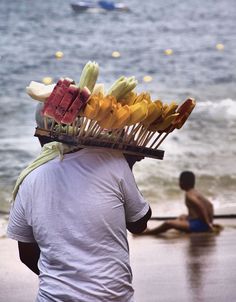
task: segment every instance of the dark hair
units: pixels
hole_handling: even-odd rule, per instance
[[[194,187],[195,183],[195,176],[193,172],[189,171],[183,171],[180,175],[180,183],[184,188],[189,189]]]

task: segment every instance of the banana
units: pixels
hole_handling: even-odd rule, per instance
[[[130,112],[130,107],[128,105],[124,105],[119,108],[116,113],[116,120],[114,124],[112,126],[113,129],[121,129],[127,124],[129,120],[131,115]]]
[[[78,83],[79,88],[83,88],[86,87],[88,88],[90,92],[92,92],[96,83],[99,71],[99,65],[95,62],[93,62],[89,61],[84,67],[81,74],[79,84]]]
[[[127,124],[128,125],[132,125],[142,121],[143,120],[147,117],[148,113],[148,102],[146,100],[142,100],[144,101],[137,103],[130,106],[129,105],[130,111],[130,119]]]

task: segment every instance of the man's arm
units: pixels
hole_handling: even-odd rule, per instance
[[[142,218],[135,222],[127,222],[126,226],[129,231],[134,234],[137,234],[141,233],[145,230],[147,226],[147,222],[150,218],[152,214],[151,208],[149,206],[149,209],[145,216],[142,217]]]
[[[20,260],[31,270],[36,274],[39,275],[39,271],[37,263],[38,263],[39,258],[40,254],[40,250],[37,243],[31,243],[19,242],[18,240],[18,247]]]

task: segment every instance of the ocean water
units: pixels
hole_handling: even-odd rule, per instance
[[[235,198],[236,178],[236,31],[235,23],[236,5],[235,0],[169,0],[125,1],[131,10],[125,13],[117,12],[88,12],[77,15],[70,6],[70,1],[56,0],[58,1],[1,0],[0,5],[0,129],[0,152],[1,156],[0,173],[0,211],[8,211],[12,188],[21,170],[39,153],[40,149],[37,139],[33,137],[34,131],[34,111],[36,104],[25,92],[25,88],[31,80],[40,81],[47,76],[52,77],[55,83],[61,76],[68,76],[78,81],[82,67],[89,60],[96,60],[100,66],[99,82],[104,82],[107,87],[121,75],[130,76],[135,75],[139,82],[137,91],[149,91],[154,99],[159,98],[168,103],[174,100],[180,103],[189,96],[196,99],[197,105],[185,126],[181,129],[175,131],[168,136],[161,146],[165,153],[164,160],[146,159],[136,165],[134,172],[139,187],[143,194],[150,202],[156,216],[177,215],[184,211],[183,194],[178,187],[178,176],[182,170],[193,170],[197,178],[197,187],[213,201],[217,213],[236,213],[236,202]],[[55,58],[55,51],[62,51],[65,55],[59,60]],[[143,80],[144,75],[150,75],[153,80],[147,84]],[[118,59],[112,57],[112,51],[119,51],[121,55]],[[165,49],[173,49],[173,55],[165,55]],[[218,43],[224,44],[224,49],[219,51],[216,47]]]

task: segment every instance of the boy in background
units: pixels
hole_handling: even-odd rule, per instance
[[[214,211],[212,203],[193,187],[195,187],[195,176],[193,172],[189,171],[185,171],[180,174],[179,183],[180,188],[185,191],[185,204],[188,210],[188,215],[182,215],[175,219],[168,220],[159,226],[153,229],[146,229],[146,231],[139,235],[156,235],[167,231],[171,229],[174,229],[187,232],[202,232],[213,231],[213,219]]]

